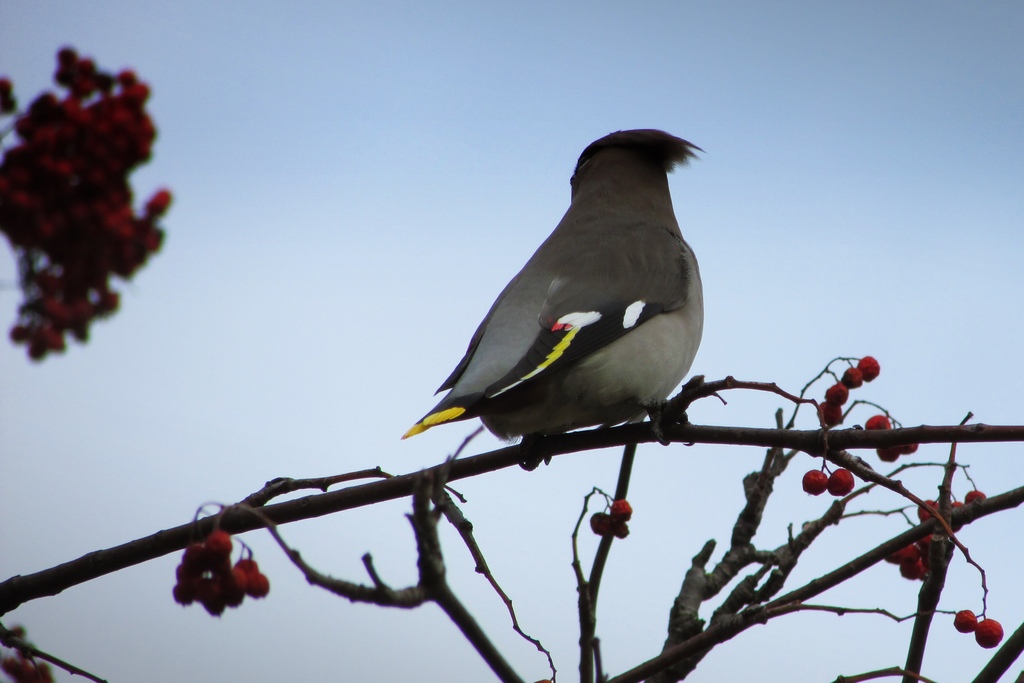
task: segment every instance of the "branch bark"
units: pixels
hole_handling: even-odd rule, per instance
[[[981,424],[962,426],[932,426],[887,430],[796,430],[686,425],[663,425],[665,436],[676,442],[778,447],[819,455],[831,450],[886,447],[916,443],[944,443],[1015,442],[1024,441],[1024,426],[992,426]],[[207,536],[213,528],[213,519],[205,519],[156,532],[149,536],[107,549],[91,552],[77,559],[32,574],[14,576],[0,583],[0,616],[28,601],[57,594],[68,588],[116,571],[181,550],[191,541]],[[527,445],[512,446],[457,460],[449,465],[449,482],[517,465],[532,458],[554,457],[575,452],[657,440],[647,423],[530,439]],[[409,496],[419,472],[415,472],[260,508],[267,519],[277,524],[286,524]],[[264,523],[246,511],[229,509],[220,518],[220,528],[235,534],[262,528]]]

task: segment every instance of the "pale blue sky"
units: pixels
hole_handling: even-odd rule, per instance
[[[0,348],[0,578],[37,570],[186,521],[204,501],[234,502],[275,476],[318,476],[378,465],[396,474],[436,463],[458,446],[471,425],[449,426],[401,443],[397,438],[435,402],[431,393],[450,371],[495,295],[554,226],[568,205],[570,172],[586,144],[616,129],[658,126],[706,149],[700,160],[670,178],[679,221],[701,262],[708,318],[694,373],[771,381],[795,391],[833,356],[874,354],[883,375],[860,396],[884,404],[907,424],[959,422],[969,409],[986,423],[1024,423],[1017,381],[1022,369],[1024,268],[1024,6],[1017,2],[703,3],[307,3],[0,0],[0,72],[11,77],[23,102],[48,85],[56,49],[70,43],[111,70],[130,65],[153,87],[151,110],[160,131],[153,162],[135,176],[141,197],[166,184],[175,194],[164,251],[126,287],[120,314],[95,327],[90,343],[36,366],[17,348]],[[489,680],[486,668],[437,608],[403,611],[351,605],[307,586],[262,532],[245,536],[272,580],[270,597],[216,619],[172,603],[173,556],[28,604],[3,621],[24,624],[39,645],[111,680]],[[616,673],[658,652],[671,600],[692,557],[708,537],[725,543],[742,498],[738,479],[762,460],[757,449],[642,447],[631,495],[636,514],[629,539],[615,548],[602,589],[600,625],[606,667]],[[553,649],[563,680],[575,679],[577,630],[568,538],[584,494],[594,485],[613,488],[618,452],[563,457],[537,472],[506,471],[462,485],[480,542],[527,630]],[[876,616],[797,615],[748,632],[710,656],[690,680],[795,680],[824,680],[901,663],[911,628]],[[361,554],[372,551],[381,574],[397,586],[415,579],[415,555],[404,500],[283,529],[308,559],[330,574],[362,581]],[[991,615],[1013,629],[1024,616],[1017,551],[1004,541],[1022,524],[1016,512],[964,532],[964,540],[989,571]],[[444,537],[453,586],[528,681],[546,677],[545,661],[508,629],[502,606],[479,577],[455,535]],[[902,529],[896,520],[855,519],[830,531],[792,578],[795,587]],[[913,612],[917,588],[887,565],[822,598],[822,602]],[[765,519],[762,546],[773,546],[829,504],[798,490],[807,457],[785,476]],[[924,674],[957,681],[974,674],[988,655],[939,619]],[[989,493],[1020,483],[1018,446],[960,446],[960,456]],[[770,426],[777,399],[734,394],[726,407],[710,400],[690,412],[695,422]],[[956,559],[944,608],[978,607],[976,575]],[[18,298],[0,290],[0,325],[9,327]],[[935,471],[905,478],[924,496],[938,483]],[[0,249],[0,280],[13,279],[13,261]],[[892,508],[900,502],[883,493],[869,507]],[[920,460],[943,459],[943,448],[925,447]],[[487,436],[472,446],[478,452],[498,444]]]

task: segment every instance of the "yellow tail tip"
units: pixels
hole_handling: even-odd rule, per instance
[[[465,413],[466,409],[462,407],[453,407],[426,416],[422,420],[411,427],[402,437],[403,440],[421,433],[434,426],[456,419]]]
[[[427,430],[430,426],[424,426],[422,422],[414,425],[400,438],[403,440],[419,434]]]

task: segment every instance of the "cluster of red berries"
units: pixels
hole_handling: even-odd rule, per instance
[[[929,554],[931,537],[928,536],[895,552],[885,560],[890,563],[899,565],[901,576],[910,580],[923,580],[929,568]],[[957,501],[952,503],[953,509],[987,498],[983,492],[976,490],[971,490],[965,497],[965,503]],[[924,507],[918,507],[917,512],[918,519],[923,523],[932,517],[930,511]],[[938,503],[933,500],[927,500],[924,505],[933,510],[938,510]]]
[[[230,534],[216,529],[204,542],[191,544],[185,548],[182,562],[176,569],[177,582],[173,590],[174,601],[186,606],[199,601],[211,615],[218,616],[228,607],[238,607],[246,595],[255,598],[264,598],[269,592],[269,579],[259,571],[258,565],[251,557],[238,560],[232,568],[230,561],[233,544]]]
[[[929,556],[931,537],[929,536],[917,542],[903,548],[886,558],[887,562],[899,565],[900,575],[911,581],[924,580],[929,567]]]
[[[974,633],[976,641],[982,648],[990,649],[996,647],[1002,641],[1004,634],[1001,624],[993,619],[983,619],[980,623],[972,610],[963,610],[956,613],[954,620],[954,628],[961,633]]]
[[[894,462],[902,455],[907,455],[915,453],[918,450],[919,444],[909,444],[897,446],[875,449],[879,457],[883,462],[891,463]],[[885,430],[893,427],[888,417],[884,415],[874,415],[865,422],[865,429],[870,430]]]
[[[150,157],[156,130],[145,106],[150,90],[130,69],[113,75],[100,71],[91,59],[81,58],[71,47],[58,51],[58,67],[53,80],[66,91],[61,96],[48,92],[38,96],[12,126],[19,141],[5,152],[0,165],[0,231],[6,234],[17,255],[24,300],[19,309],[19,320],[9,333],[13,342],[27,344],[29,356],[37,360],[54,351],[64,351],[67,332],[85,342],[91,322],[118,309],[120,295],[110,287],[110,276],[131,277],[161,245],[165,233],[156,223],[168,208],[172,197],[166,189],[156,192],[137,216],[132,207],[133,195],[127,176]],[[0,108],[9,113],[16,107],[7,78],[0,80]]]
[[[24,656],[19,650],[12,655],[0,660],[0,669],[12,678],[12,683],[53,683],[54,679],[49,665],[44,662],[37,662]],[[13,635],[20,640],[24,640],[25,632],[23,627],[17,626],[11,629]],[[0,81],[0,93],[2,93],[2,81]],[[0,96],[0,105],[2,105],[2,96]]]
[[[630,504],[624,499],[612,501],[609,511],[596,513],[590,518],[590,525],[593,532],[601,536],[613,535],[621,539],[629,535],[628,522],[631,518],[633,510]]]
[[[832,496],[841,497],[847,495],[854,489],[855,483],[854,475],[848,470],[840,467],[827,476],[823,470],[810,470],[803,476],[802,483],[803,490],[807,493],[816,496],[828,491]]]
[[[11,677],[13,683],[53,683],[54,679],[49,665],[44,662],[37,662],[21,657],[19,652],[18,656],[4,658],[0,663],[0,668]]]
[[[871,382],[880,375],[880,366],[877,360],[869,355],[859,359],[858,365],[847,368],[840,381],[833,385],[826,391],[824,403],[820,405],[822,421],[828,427],[833,427],[843,422],[843,412],[842,407],[847,401],[849,397],[849,390],[859,388],[865,382]]]

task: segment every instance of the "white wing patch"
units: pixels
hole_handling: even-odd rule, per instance
[[[566,332],[553,347],[542,362],[536,367],[516,381],[494,393],[492,397],[498,396],[541,373],[562,356],[582,328],[597,322],[603,317],[597,310],[587,312],[573,312],[560,317],[551,327],[551,332]]]
[[[634,326],[642,313],[646,305],[645,301],[641,300],[638,300],[629,305],[625,310],[622,323],[624,329],[629,329]]]
[[[552,327],[552,331],[567,329],[580,328],[598,322],[602,317],[600,313],[596,311],[591,311],[587,312],[575,312],[567,314],[558,319]]]

